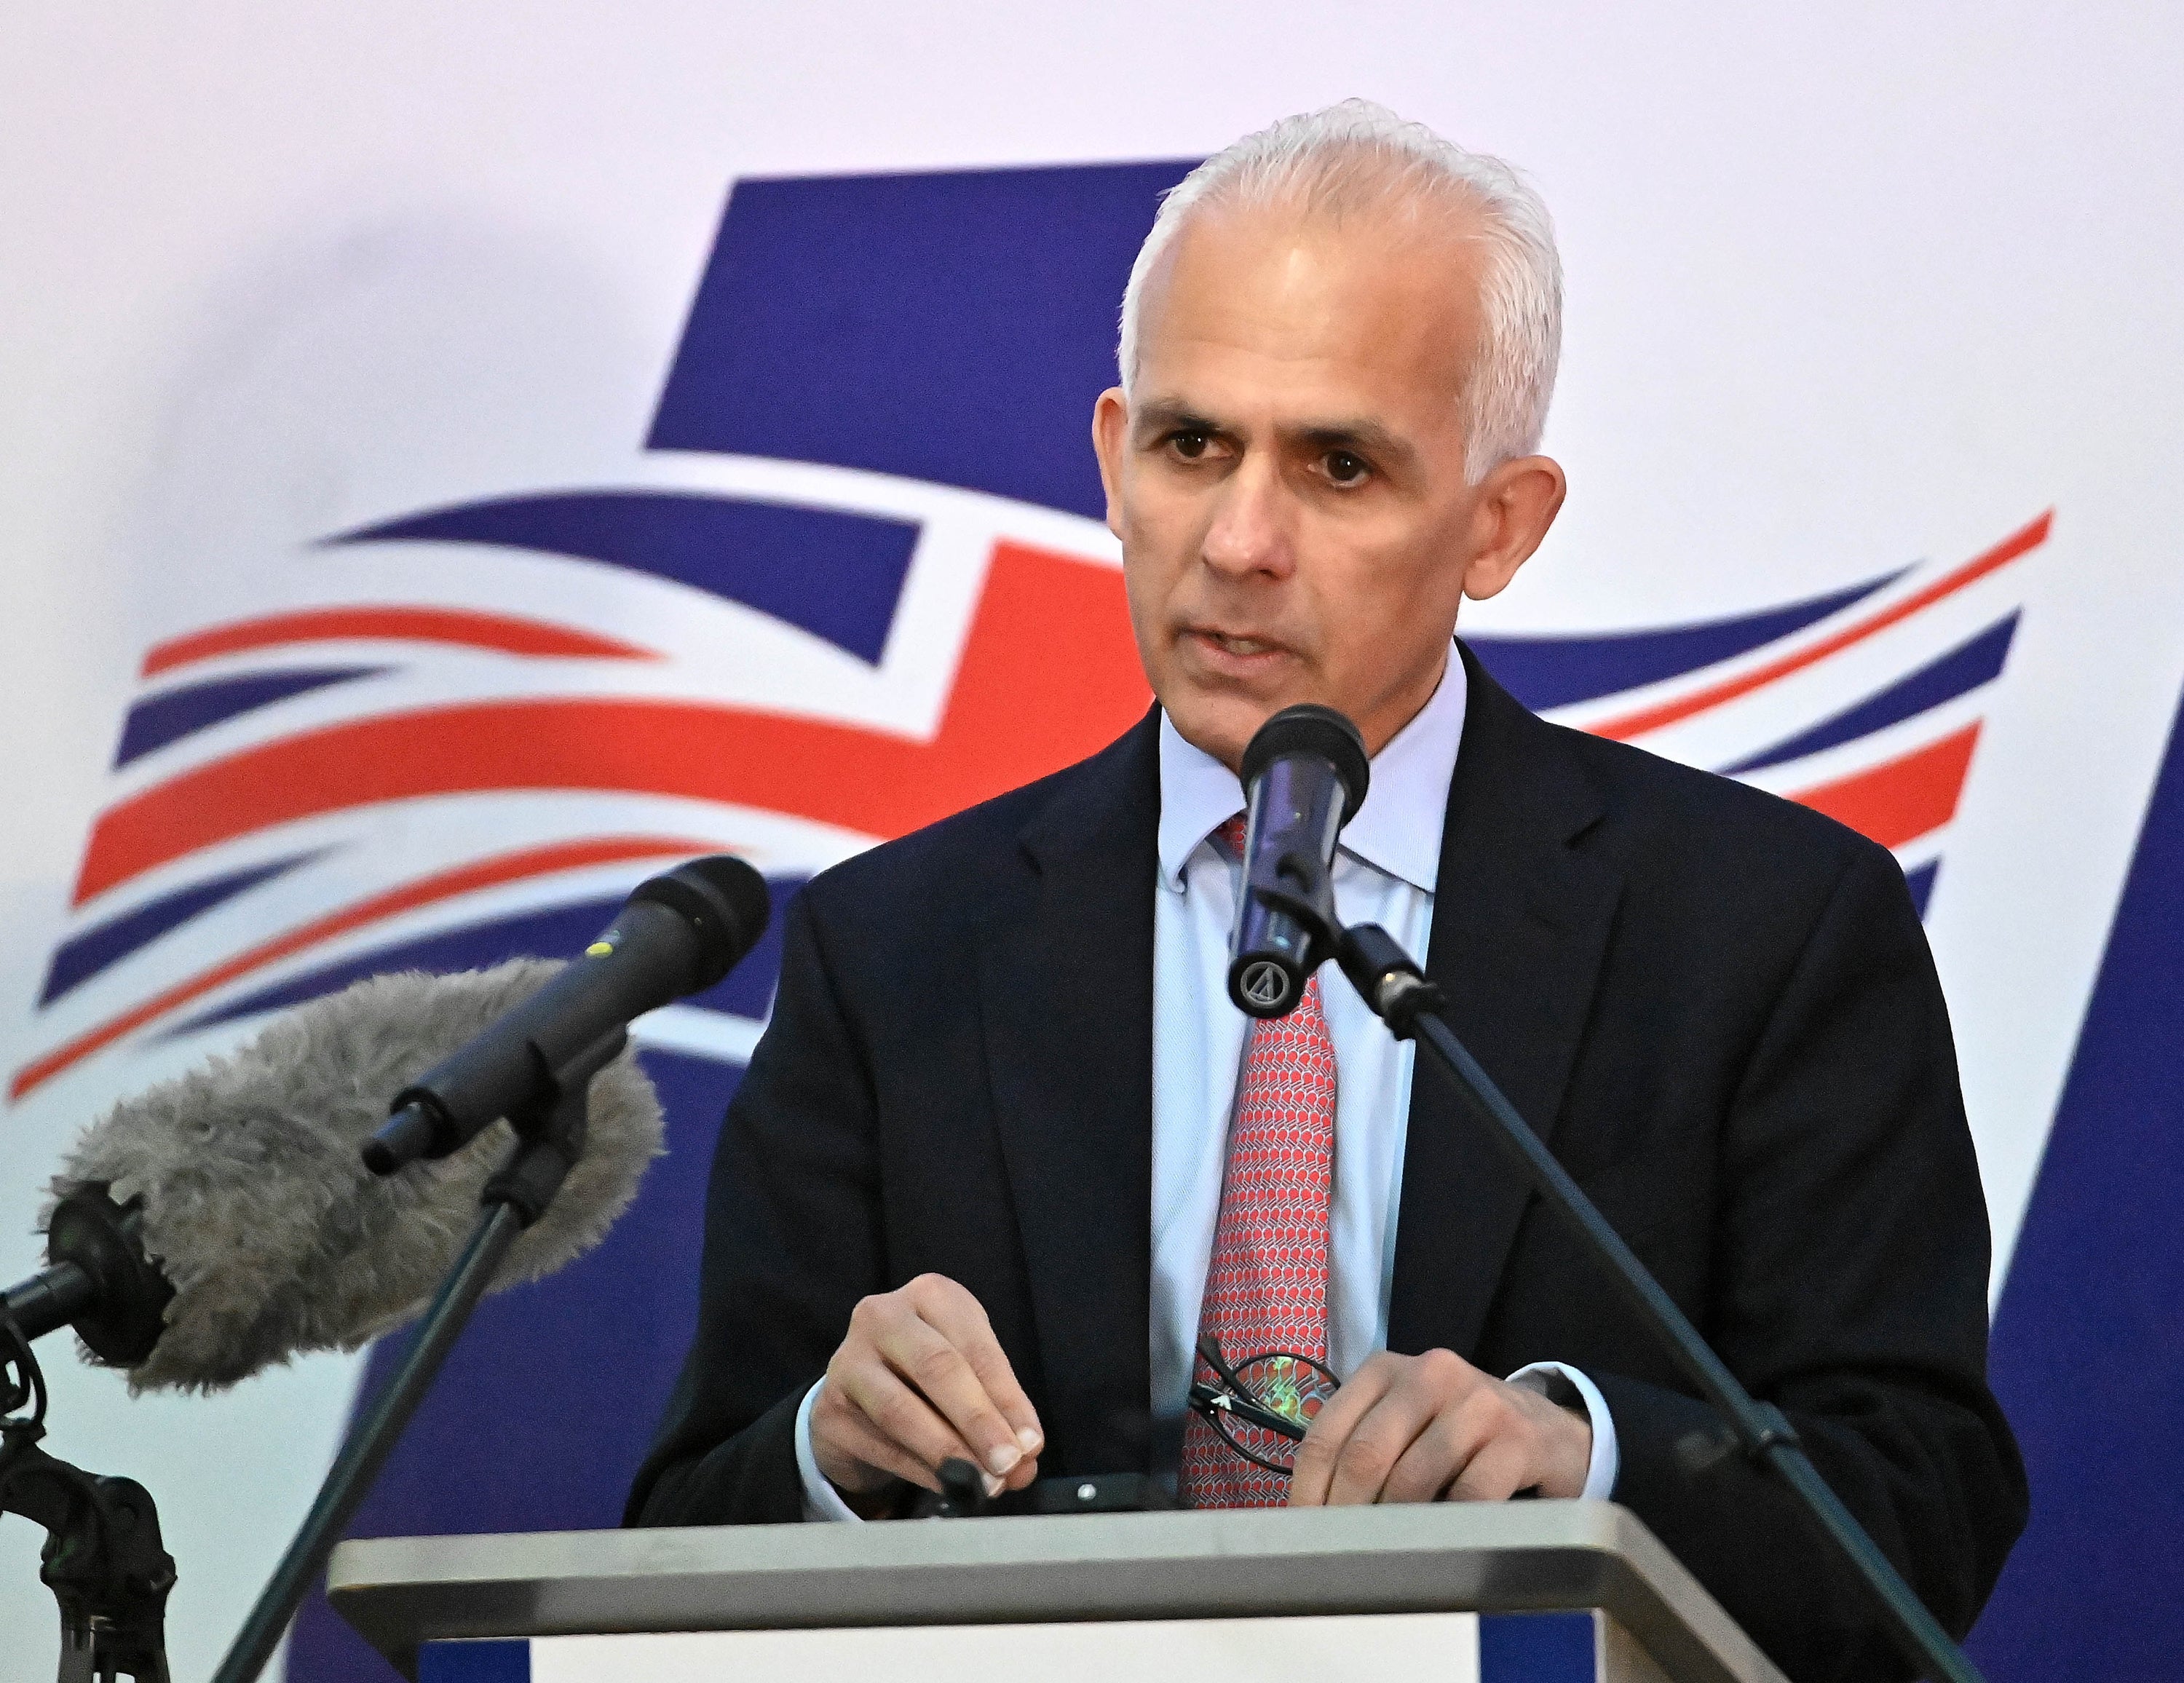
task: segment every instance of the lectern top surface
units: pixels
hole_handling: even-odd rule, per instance
[[[1539,1502],[1009,1518],[852,1525],[753,1526],[373,1540],[346,1542],[333,1555],[327,1582],[335,1608],[405,1669],[421,1641],[455,1636],[1466,1610],[1489,1612],[1602,1608],[1631,1631],[1673,1677],[1707,1683],[1780,1683],[1780,1675],[1639,1521],[1608,1502]]]

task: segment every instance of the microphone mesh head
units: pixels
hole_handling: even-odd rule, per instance
[[[640,884],[631,897],[666,906],[682,915],[698,940],[694,966],[682,993],[701,991],[721,980],[755,946],[766,928],[770,914],[770,893],[763,877],[745,861],[730,855],[715,855],[694,859]]]
[[[730,855],[714,855],[694,859],[677,868],[675,874],[693,876],[714,891],[731,911],[731,933],[739,957],[755,945],[764,933],[770,917],[770,894],[763,877],[744,860]]]
[[[477,1221],[479,1191],[512,1149],[512,1129],[499,1121],[456,1153],[381,1179],[364,1168],[359,1147],[386,1119],[390,1096],[539,989],[562,967],[558,960],[517,959],[489,970],[437,978],[414,971],[369,978],[279,1017],[242,1049],[122,1101],[82,1135],[50,1189],[55,1201],[86,1183],[106,1183],[117,1202],[142,1199],[144,1244],[176,1290],[163,1335],[149,1356],[128,1372],[131,1388],[213,1391],[307,1351],[355,1348],[420,1315]],[[649,1081],[627,1050],[593,1079],[587,1147],[549,1212],[516,1240],[493,1290],[549,1273],[597,1244],[633,1197],[646,1166],[662,1151],[663,1114]]]
[[[1338,710],[1315,704],[1299,704],[1280,710],[1266,721],[1248,744],[1240,766],[1240,781],[1248,794],[1268,765],[1294,755],[1308,754],[1330,762],[1345,789],[1343,822],[1346,824],[1363,804],[1369,782],[1369,760],[1356,725]]]

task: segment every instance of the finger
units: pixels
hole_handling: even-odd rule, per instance
[[[1320,1506],[1327,1502],[1337,1462],[1357,1424],[1387,1391],[1395,1379],[1390,1367],[1376,1357],[1364,1364],[1323,1407],[1296,1449],[1289,1499],[1291,1507]]]
[[[966,1458],[994,1475],[1011,1473],[1025,1454],[1013,1427],[995,1406],[963,1351],[920,1313],[883,1328],[875,1346],[881,1358],[935,1409],[968,1451]]]
[[[1520,1435],[1512,1435],[1490,1439],[1472,1457],[1447,1489],[1447,1499],[1460,1501],[1502,1501],[1509,1499],[1518,1490],[1540,1482],[1529,1446]]]
[[[883,1486],[890,1480],[901,1480],[936,1491],[939,1487],[936,1473],[878,1430],[858,1408],[839,1405],[832,1410],[814,1409],[812,1423],[812,1450],[821,1473],[840,1489],[855,1494],[867,1494]]]
[[[1039,1478],[1039,1462],[1035,1457],[1026,1455],[1012,1471],[1000,1480],[1000,1489],[1011,1491],[1024,1490]]]
[[[889,1480],[902,1480],[937,1493],[944,1488],[936,1472],[880,1434],[860,1412],[844,1410],[840,1417],[843,1424],[828,1434],[828,1443],[823,1447],[815,1413],[813,1450],[822,1474],[844,1491],[864,1495],[883,1487]],[[1021,1490],[1036,1477],[1037,1463],[1028,1457],[1007,1480],[981,1473],[988,1496],[998,1496],[1003,1490]],[[854,1467],[872,1469],[868,1478],[838,1477],[829,1465],[830,1453],[845,1456]]]
[[[1326,1500],[1329,1505],[1363,1505],[1380,1501],[1386,1480],[1395,1466],[1436,1418],[1440,1401],[1422,1385],[1399,1381],[1356,1425],[1337,1457]]]
[[[1043,1429],[1034,1405],[1019,1383],[982,1306],[968,1290],[942,1279],[950,1291],[933,1293],[932,1301],[920,1303],[920,1313],[963,1355],[988,1398],[1003,1416],[1019,1448],[1026,1457],[1036,1457],[1044,1448]]]
[[[937,1468],[948,1458],[961,1458],[978,1465],[979,1457],[929,1402],[883,1361],[868,1361],[838,1364],[840,1371],[828,1374],[827,1388],[840,1385],[844,1400],[856,1407],[878,1435],[914,1458],[924,1473],[918,1481],[937,1490]]]
[[[1481,1450],[1485,1441],[1467,1411],[1460,1410],[1435,1417],[1399,1457],[1384,1483],[1381,1501],[1391,1503],[1429,1502],[1441,1499]]]

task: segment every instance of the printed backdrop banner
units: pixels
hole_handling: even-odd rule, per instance
[[[2138,89],[2156,42],[2015,42],[1971,64],[1945,28],[1877,54],[1870,26],[1732,40],[1613,8],[1582,44],[1518,53],[1524,14],[1384,11],[1366,38],[1230,55],[1212,101],[1170,15],[1125,14],[1056,42],[964,11],[915,39],[654,5],[511,25],[390,12],[373,33],[225,8],[187,39],[55,14],[22,44],[40,81],[7,121],[49,144],[0,148],[17,242],[0,435],[27,471],[0,487],[25,584],[9,693],[15,805],[0,1262],[29,1272],[38,1190],[73,1132],[114,1099],[236,1044],[279,1011],[372,973],[580,951],[638,879],[694,852],[741,852],[785,899],[830,864],[1093,752],[1147,706],[1087,435],[1125,277],[1161,195],[1209,148],[1284,112],[1364,91],[1531,168],[1560,218],[1571,282],[1565,384],[1549,441],[1577,487],[1566,521],[1507,599],[1467,615],[1464,634],[1498,678],[1538,711],[1813,805],[1896,851],[1944,970],[1996,1232],[1996,1379],[2031,1462],[2036,1513],[1975,1645],[1994,1677],[2172,1675],[2184,1635],[2172,1588],[2184,1513],[2166,1462],[2184,1421],[2184,755],[2170,746],[2184,648],[2164,459],[2183,315],[2156,261],[2176,252],[2184,123]],[[644,1018],[637,1033],[667,1107],[669,1151],[607,1242],[565,1273],[486,1304],[356,1520],[359,1535],[611,1525],[690,1335],[705,1169],[722,1109],[769,1012],[777,935],[712,991]],[[304,1361],[215,1398],[136,1398],[50,1341],[55,1452],[152,1487],[183,1574],[172,1612],[177,1675],[206,1672],[399,1343]],[[46,1675],[53,1624],[27,1524],[0,1523],[0,1683]],[[286,1655],[293,1678],[385,1680],[386,1666],[315,1602]],[[990,109],[896,84],[967,91],[980,73],[1017,90]],[[2036,136],[2003,109],[2036,89]]]

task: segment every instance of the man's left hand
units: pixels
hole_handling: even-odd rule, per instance
[[[1415,1356],[1377,1352],[1325,1404],[1298,1448],[1289,1499],[1292,1507],[1464,1500],[1503,1500],[1529,1488],[1546,1496],[1578,1497],[1586,1481],[1593,1438],[1589,1421],[1535,1392],[1488,1376],[1446,1349]]]

